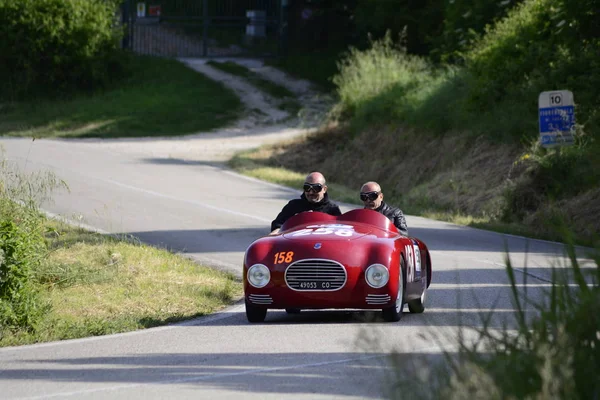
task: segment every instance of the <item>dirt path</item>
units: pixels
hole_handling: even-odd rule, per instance
[[[246,109],[244,116],[231,126],[211,132],[175,137],[161,137],[114,139],[86,139],[82,141],[108,148],[112,151],[139,156],[158,158],[175,158],[187,161],[224,162],[237,152],[306,135],[317,128],[331,105],[334,99],[316,91],[308,81],[295,79],[272,67],[264,65],[261,61],[248,59],[223,59],[237,62],[268,79],[285,86],[296,94],[303,108],[296,117],[276,107],[277,101],[248,83],[241,77],[225,73],[206,64],[206,59],[181,59],[182,62],[191,68],[223,84],[238,94]]]

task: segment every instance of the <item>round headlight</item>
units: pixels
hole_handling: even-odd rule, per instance
[[[389,271],[384,265],[380,264],[374,264],[369,266],[365,272],[365,277],[366,281],[371,287],[376,288],[380,288],[384,286],[388,283],[389,279]]]
[[[247,276],[248,282],[253,286],[257,288],[261,288],[265,286],[269,283],[270,279],[270,271],[265,265],[261,264],[255,264],[248,269]]]

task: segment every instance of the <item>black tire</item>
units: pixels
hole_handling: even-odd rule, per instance
[[[418,299],[411,300],[407,302],[410,313],[420,313],[424,312],[425,308],[425,297],[426,289],[425,289],[421,297]]]
[[[399,274],[399,282],[400,286],[398,291],[396,305],[394,306],[382,309],[382,313],[383,319],[387,322],[397,322],[402,318],[404,305],[404,300],[405,282],[404,275],[405,263],[404,256],[401,256],[401,262]]]
[[[245,304],[246,314],[247,320],[252,323],[259,323],[264,321],[266,317],[267,312],[267,308],[263,307],[256,306],[251,304],[246,300]]]
[[[428,285],[426,283],[421,297],[417,299],[410,300],[407,302],[410,313],[423,313],[425,309],[426,295]],[[429,282],[429,272],[427,272],[427,276],[420,279],[426,279],[426,282]],[[427,266],[426,271],[429,271]]]
[[[300,308],[287,308],[285,309],[286,313],[291,314],[300,314],[301,310]]]

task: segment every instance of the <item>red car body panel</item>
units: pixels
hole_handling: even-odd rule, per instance
[[[367,309],[380,309],[394,306],[398,292],[399,273],[404,274],[404,301],[418,298],[429,285],[431,280],[431,260],[427,246],[421,240],[401,235],[389,219],[377,212],[358,208],[337,217],[318,212],[306,212],[295,215],[282,226],[279,234],[257,239],[247,248],[244,261],[243,278],[246,301],[251,304],[272,309],[290,308],[313,309],[338,308]],[[390,275],[388,283],[380,288],[373,288],[366,282],[365,271],[371,264],[381,264],[387,267]],[[270,281],[265,287],[257,288],[248,283],[247,269],[256,264],[264,264],[270,271]],[[405,270],[401,269],[401,257],[405,257]]]

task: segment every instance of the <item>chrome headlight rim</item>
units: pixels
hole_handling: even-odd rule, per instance
[[[253,264],[247,271],[247,280],[250,285],[256,288],[262,288],[266,286],[270,281],[270,270],[266,265],[262,264]],[[261,271],[262,273],[262,278],[261,275]]]
[[[368,285],[373,288],[379,289],[385,286],[389,281],[389,271],[387,267],[382,264],[376,263],[369,266],[365,271],[365,280]],[[377,281],[372,282],[371,279],[374,277],[371,275],[375,273],[378,272],[382,274],[382,278]]]

